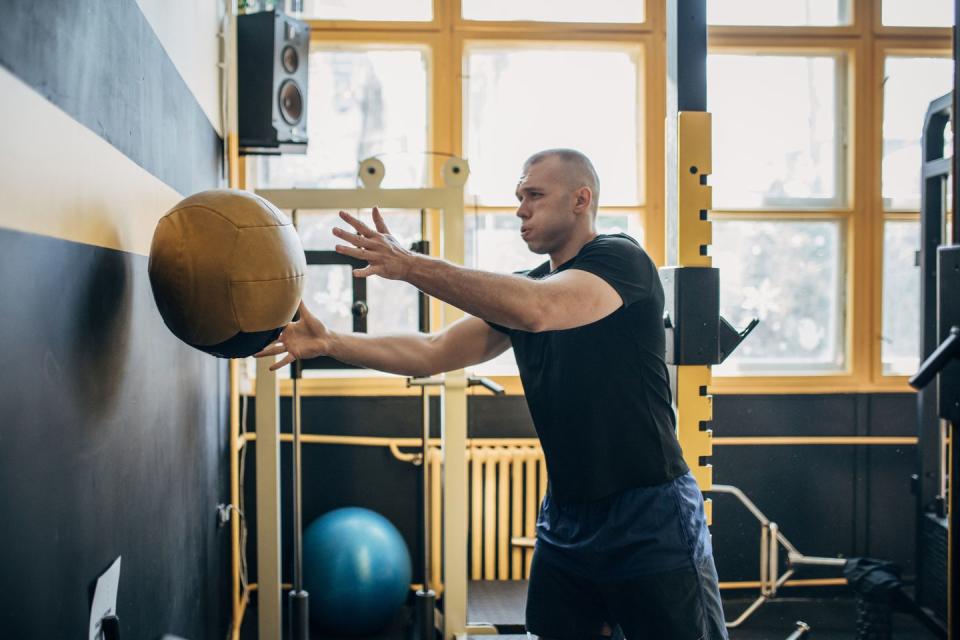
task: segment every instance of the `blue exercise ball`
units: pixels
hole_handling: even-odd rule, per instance
[[[324,630],[340,634],[361,635],[376,632],[390,623],[407,598],[412,572],[410,554],[400,533],[392,523],[380,514],[364,508],[349,507],[331,511],[312,522],[303,532],[303,573],[304,587],[308,591],[311,619]]]

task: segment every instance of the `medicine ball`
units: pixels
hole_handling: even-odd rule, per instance
[[[296,230],[287,217],[266,200],[248,192],[236,190],[210,190],[190,196],[175,206],[162,217],[155,230],[151,246],[148,271],[156,304],[164,321],[173,334],[191,346],[219,357],[232,358],[252,355],[275,340],[296,312],[302,293],[306,268],[305,256]]]

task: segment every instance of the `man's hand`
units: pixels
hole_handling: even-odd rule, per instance
[[[275,371],[289,364],[295,360],[312,358],[328,354],[332,335],[318,318],[314,316],[302,301],[299,307],[300,319],[290,323],[284,328],[277,341],[254,355],[258,358],[286,354],[282,359],[271,365],[270,370]]]
[[[372,214],[376,229],[372,229],[360,220],[341,210],[340,217],[355,229],[355,234],[339,228],[333,228],[333,235],[352,244],[354,246],[338,245],[334,248],[339,253],[368,262],[368,266],[352,271],[355,277],[367,277],[374,275],[393,280],[406,280],[413,261],[417,256],[400,245],[396,238],[392,236],[377,207],[373,207]]]

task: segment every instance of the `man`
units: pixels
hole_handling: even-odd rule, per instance
[[[664,352],[663,293],[655,265],[635,240],[623,234],[597,235],[595,226],[600,181],[589,159],[575,150],[556,149],[539,152],[526,161],[516,191],[522,238],[533,253],[549,255],[549,261],[523,274],[501,275],[467,268],[405,250],[391,235],[377,208],[373,210],[374,229],[342,211],[341,216],[356,232],[334,229],[334,235],[346,242],[335,250],[369,263],[354,274],[402,280],[470,314],[434,335],[380,336],[332,333],[302,305],[302,319],[287,326],[276,343],[257,356],[286,355],[271,367],[277,369],[297,359],[328,355],[356,365],[409,376],[425,376],[482,363],[513,345],[530,410],[545,454],[550,482],[537,523],[538,536],[528,590],[527,629],[540,637],[558,640],[607,637],[618,624],[628,640],[717,640],[727,638],[701,494],[683,459],[676,435]]]

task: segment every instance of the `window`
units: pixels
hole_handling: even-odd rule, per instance
[[[525,20],[530,21],[614,23],[642,23],[644,19],[644,2],[640,0],[625,2],[621,0],[594,0],[588,3],[577,0],[527,0],[520,2],[513,0],[462,0],[462,17],[468,20],[509,21]]]
[[[895,26],[930,27],[949,27],[953,25],[953,3],[949,0],[882,0],[882,21],[884,25]]]
[[[953,84],[953,60],[946,58],[919,58],[890,56],[885,62],[882,177],[884,208],[888,210],[920,211],[920,191],[921,137],[924,118],[931,101],[951,91]]]
[[[714,220],[713,264],[721,272],[721,313],[734,327],[742,328],[754,317],[760,318],[760,324],[724,364],[714,369],[717,375],[792,375],[841,371],[845,365],[844,331],[845,285],[845,255],[840,221]]]
[[[819,26],[835,26],[848,24],[850,20],[850,0],[707,0],[708,22],[715,25],[748,25]]]
[[[884,225],[883,262],[882,357],[883,374],[888,375],[912,375],[918,370],[920,349],[920,270],[917,264],[917,254],[920,249],[920,222],[905,220],[889,220]]]
[[[723,53],[708,56],[708,105],[713,114],[713,189],[715,209],[837,208],[846,202],[846,170],[844,68],[843,56],[747,55]]]
[[[357,169],[361,160],[378,155],[385,165],[384,187],[421,186],[427,183],[427,158],[424,153],[427,143],[427,68],[425,51],[418,49],[345,49],[335,50],[315,48],[310,53],[308,117],[309,144],[307,154],[265,158],[259,164],[259,186],[278,188],[352,188],[357,186]]]
[[[514,205],[516,184],[523,161],[535,152],[548,148],[567,147],[578,149],[591,158],[601,179],[600,206],[640,204],[642,196],[639,182],[641,149],[639,130],[639,67],[637,50],[534,48],[489,48],[476,46],[468,50],[465,63],[465,150],[470,162],[469,196],[481,205]],[[570,78],[591,78],[590,90],[572,90]]]
[[[757,315],[763,322],[723,366],[715,368],[718,390],[777,389],[907,390],[901,376],[912,372],[917,357],[918,277],[914,259],[918,234],[920,127],[928,102],[952,88],[951,36],[953,2],[945,0],[706,0],[709,24],[708,107],[713,115],[713,261],[721,270],[723,314],[738,328]],[[575,147],[593,159],[601,179],[598,231],[624,231],[647,243],[656,259],[664,254],[663,90],[666,85],[663,32],[664,3],[641,0],[458,0],[304,0],[304,15],[312,21],[308,155],[249,159],[251,187],[354,188],[359,160],[375,155],[386,164],[385,187],[430,186],[444,154],[457,153],[470,160],[464,219],[467,265],[507,273],[536,266],[546,257],[531,254],[519,237],[514,190],[523,161],[533,152],[552,147]],[[367,282],[371,304],[368,326],[373,333],[414,331],[418,300],[412,287],[375,278]],[[334,322],[349,323],[349,311],[337,291],[351,292],[350,273],[331,269],[311,277],[309,296]],[[299,212],[306,244],[331,247],[331,212]],[[391,229],[407,244],[419,236],[419,211],[389,212]],[[517,374],[509,353],[476,369],[481,374]],[[867,331],[875,340],[852,339]]]
[[[303,15],[309,18],[335,20],[401,21],[429,21],[433,19],[432,0],[303,0]]]

